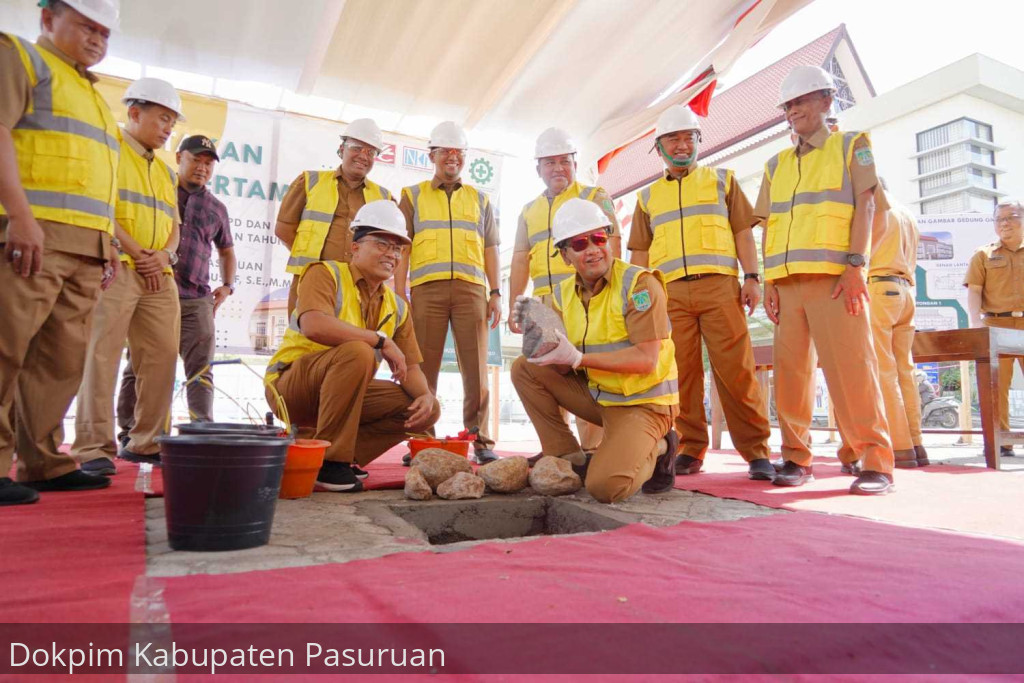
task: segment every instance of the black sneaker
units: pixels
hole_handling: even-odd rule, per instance
[[[412,456],[411,452],[408,452],[402,456],[402,465],[406,467],[411,467]]]
[[[475,451],[473,460],[478,464],[485,464],[499,460],[499,456],[496,455],[492,449],[484,448],[476,448]]]
[[[359,466],[353,463],[351,466],[351,468],[357,479],[361,480],[365,480],[370,474]]]
[[[679,444],[679,439],[674,429],[670,429],[665,438],[667,444],[666,452],[657,459],[654,471],[650,479],[642,485],[642,492],[649,494],[661,493],[671,490],[674,486],[676,474],[676,454]]]
[[[46,480],[23,482],[24,486],[43,492],[52,491],[77,491],[98,489],[110,486],[111,480],[107,477],[91,475],[79,470],[75,470],[64,475]]]
[[[102,457],[80,463],[80,470],[88,474],[103,476],[107,476],[116,474],[116,467],[114,461],[107,457]]]
[[[343,462],[331,461],[325,461],[317,475],[316,486],[323,490],[335,492],[356,492],[364,490],[362,483],[358,478],[351,464]]]
[[[36,490],[15,482],[10,478],[5,477],[0,479],[0,506],[21,505],[34,503],[38,501],[39,495]]]
[[[585,460],[582,465],[572,464],[571,466],[573,470],[580,478],[584,483],[586,480],[586,476],[593,454],[584,452]]]
[[[117,440],[121,447],[121,448],[126,449],[130,441],[129,432],[130,431],[126,430],[121,432],[117,436]]]
[[[118,458],[128,462],[139,463],[148,463],[156,466],[160,466],[160,454],[156,453],[149,455],[138,454],[123,447],[118,454]]]
[[[536,463],[542,458],[544,457],[544,452],[540,452],[536,454],[527,458],[527,461],[530,468],[533,468]]]
[[[751,461],[748,466],[748,479],[752,480],[769,481],[773,481],[776,475],[776,471],[772,464],[768,458],[759,458]]]

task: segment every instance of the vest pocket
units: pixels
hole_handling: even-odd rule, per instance
[[[466,262],[482,266],[484,262],[484,247],[482,237],[475,231],[460,230],[459,232],[462,237],[461,241],[464,243],[464,255]]]
[[[727,252],[734,249],[734,241],[731,229],[728,225],[723,225],[724,221],[718,217],[714,216],[700,216],[701,228],[701,242],[702,246],[705,250],[718,252]]]
[[[31,166],[31,177],[35,182],[57,191],[73,188],[83,188],[88,186],[89,172],[89,156],[87,147],[88,143],[83,143],[70,134],[61,134],[59,138],[47,132],[41,132],[33,136],[33,156]]]
[[[671,248],[670,243],[672,240],[669,233],[673,236],[677,235],[677,231],[668,229],[672,226],[666,226],[655,229],[655,233],[649,249],[649,266],[653,268],[671,259]],[[681,243],[679,245],[680,257],[681,255]]]
[[[300,228],[297,233],[292,246],[291,253],[298,255],[305,255],[309,248],[312,237],[312,230],[304,230]]]
[[[430,231],[416,235],[412,246],[410,258],[410,266],[414,270],[421,265],[434,262],[437,257],[437,240],[436,235],[430,233],[434,231]]]
[[[817,214],[815,224],[815,244],[823,247],[832,248],[842,251],[848,251],[850,242],[850,231],[852,215],[839,209],[830,209],[826,208]]]

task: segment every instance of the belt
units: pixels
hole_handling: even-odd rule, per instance
[[[1009,311],[1011,312],[988,313],[984,313],[984,317],[1003,317],[1024,318],[1024,311]]]
[[[901,284],[908,286],[911,286],[911,282],[907,279],[899,276],[891,275],[886,276],[870,276],[868,279],[869,283],[886,282]]]
[[[678,278],[682,281],[695,281],[700,279],[706,276],[708,274],[696,274],[692,275],[688,275]]]

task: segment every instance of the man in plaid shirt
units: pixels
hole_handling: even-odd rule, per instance
[[[174,272],[181,308],[181,330],[179,351],[188,378],[196,375],[213,360],[215,345],[214,317],[218,308],[234,291],[236,262],[226,207],[205,187],[219,158],[212,140],[205,136],[193,135],[183,140],[177,153],[178,169],[178,205],[181,221],[181,232]],[[193,382],[187,389],[188,408],[195,421],[212,421],[213,398],[212,372],[208,367],[201,373],[205,382]],[[117,408],[120,440],[124,439],[132,427],[135,401],[135,379],[130,361],[123,373]],[[217,247],[223,283],[211,291],[209,268],[213,244]]]

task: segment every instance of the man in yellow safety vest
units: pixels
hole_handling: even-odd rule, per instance
[[[675,457],[679,440],[671,424],[678,411],[678,379],[668,319],[665,286],[659,273],[612,258],[609,247],[610,220],[597,204],[578,198],[571,198],[557,211],[553,227],[553,240],[565,262],[573,267],[575,275],[554,288],[554,306],[561,314],[566,331],[555,348],[541,356],[528,359],[521,355],[512,366],[512,381],[539,436],[544,455],[567,459],[584,478],[587,491],[598,501],[609,503],[625,500],[642,488],[647,494],[671,490],[675,480]],[[561,408],[604,428],[604,439],[591,458],[586,455],[558,412]],[[520,323],[520,306],[515,306],[512,315]]]
[[[118,258],[112,243],[120,136],[115,118],[94,85],[97,79],[88,69],[105,57],[110,32],[118,27],[119,0],[47,0],[41,11],[41,35],[35,43],[0,32],[0,239],[4,257],[0,267],[0,307],[5,319],[0,328],[0,505],[32,503],[38,499],[38,491],[84,490],[109,486],[110,479],[81,472],[72,456],[57,450],[63,441],[62,421],[81,381],[94,309],[101,290],[116,277]],[[16,445],[18,453],[18,484],[8,477]]]

